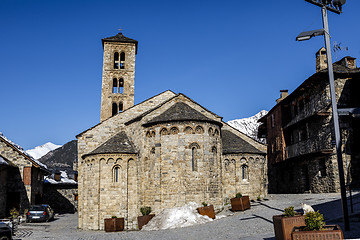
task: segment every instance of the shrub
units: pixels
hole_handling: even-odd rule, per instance
[[[140,212],[141,212],[143,216],[149,215],[150,214],[152,210],[151,207],[147,206],[143,207],[140,208]]]
[[[236,197],[235,195],[236,198],[241,198],[242,196],[242,194],[240,193],[236,193]]]
[[[14,219],[18,217],[19,216],[19,212],[16,208],[12,208],[10,211],[10,215],[12,219]]]
[[[209,205],[205,202],[202,202],[203,207],[205,207]]]
[[[322,228],[325,224],[323,216],[323,214],[320,214],[319,211],[315,211],[317,212],[310,212],[306,213],[305,218],[305,223],[306,225],[305,230],[321,230]]]
[[[292,206],[289,207],[284,209],[284,213],[285,217],[290,217],[294,216],[296,212],[294,211],[294,207]]]
[[[117,216],[113,216],[110,218],[117,218]]]

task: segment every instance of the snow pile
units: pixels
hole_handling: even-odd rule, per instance
[[[44,183],[59,184],[76,184],[78,183],[74,180],[69,178],[66,172],[67,171],[60,171],[61,174],[60,181],[58,181],[54,180],[54,174],[53,174],[50,176],[45,176],[44,179]]]
[[[142,230],[148,231],[152,230],[169,229],[192,226],[192,225],[201,224],[209,222],[214,220],[207,216],[203,216],[198,213],[196,209],[202,206],[194,202],[190,202],[184,206],[175,208],[168,209],[164,209],[161,213],[152,218],[149,223],[142,228]]]
[[[264,140],[257,137],[258,128],[260,124],[258,121],[261,117],[265,116],[268,112],[265,110],[263,110],[251,117],[247,118],[237,119],[229,121],[227,123],[241,132],[258,141],[263,142],[264,142]]]
[[[62,146],[61,145],[57,145],[50,142],[48,142],[43,145],[35,147],[34,149],[27,150],[25,151],[35,159],[38,159],[45,155],[49,152],[58,148]]]
[[[20,146],[16,144],[7,138],[0,132],[0,138],[2,138],[2,139],[10,144],[19,151],[28,157],[28,158],[36,163],[42,167],[46,169],[47,169],[47,166],[39,161],[35,159],[29,154]]]

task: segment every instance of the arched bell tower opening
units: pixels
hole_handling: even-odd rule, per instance
[[[101,107],[101,122],[133,106],[134,104],[134,90],[135,68],[135,56],[137,52],[138,41],[125,37],[121,32],[112,37],[102,39],[103,49],[103,67],[102,84]]]

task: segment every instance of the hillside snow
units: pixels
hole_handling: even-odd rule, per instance
[[[260,124],[258,121],[261,117],[265,116],[268,112],[265,110],[263,110],[251,117],[247,118],[237,119],[226,122],[233,127],[252,138],[258,141],[263,142],[266,140],[262,139],[258,139],[257,136],[258,128]]]
[[[34,149],[26,150],[26,154],[27,153],[33,157],[34,159],[38,159],[45,155],[49,152],[58,148],[62,146],[61,145],[57,145],[50,142],[48,142],[43,145],[35,147]]]

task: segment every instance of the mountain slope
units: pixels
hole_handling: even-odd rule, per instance
[[[257,138],[257,134],[259,125],[260,125],[257,121],[268,113],[266,110],[263,110],[251,117],[247,118],[237,119],[226,122],[233,127],[252,138],[256,140],[264,143],[266,139],[261,139]]]
[[[39,161],[47,165],[49,169],[54,170],[59,170],[72,172],[73,170],[73,163],[78,161],[77,160],[77,140],[73,140],[56,149],[52,151],[51,151],[44,156],[39,159]]]
[[[50,142],[49,142],[39,146],[38,146],[33,149],[26,150],[26,154],[27,153],[35,159],[38,159],[45,155],[49,152],[58,148],[62,146],[61,145],[57,145]]]

